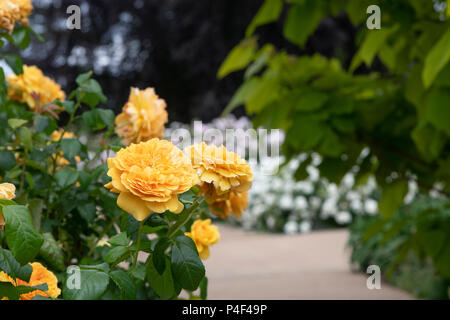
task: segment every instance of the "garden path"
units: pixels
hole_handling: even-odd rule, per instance
[[[367,275],[357,272],[352,272],[349,262],[349,250],[346,246],[348,231],[343,229],[328,231],[319,231],[311,233],[291,236],[243,231],[243,229],[221,224],[219,228],[221,233],[221,241],[211,248],[211,256],[205,263],[209,281],[208,299],[411,299],[410,295],[403,291],[392,287],[382,281],[380,290],[369,290],[366,285]]]

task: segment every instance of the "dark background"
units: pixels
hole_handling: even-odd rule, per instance
[[[166,100],[168,106],[169,120],[188,122],[194,119],[209,121],[219,115],[242,80],[242,72],[233,74],[220,81],[215,78],[218,68],[229,52],[244,36],[246,28],[262,3],[262,0],[33,0],[34,10],[30,20],[33,28],[45,37],[46,42],[32,41],[32,45],[22,54],[26,64],[35,64],[61,84],[68,94],[74,88],[75,76],[92,69],[108,98],[107,107],[119,112],[128,97],[130,86],[142,88],[150,86],[155,87],[157,94]],[[354,51],[353,40],[355,32],[346,17],[342,15],[336,19],[325,19],[307,45],[303,53],[319,52],[327,56],[339,56],[346,64]],[[258,29],[259,43],[271,42],[293,53],[300,53],[282,39],[282,23],[274,23]],[[66,29],[67,7],[73,4],[80,5],[82,13],[81,30],[70,30]],[[241,116],[244,112],[241,107],[234,112]]]

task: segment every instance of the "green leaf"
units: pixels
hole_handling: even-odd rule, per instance
[[[32,134],[31,130],[29,128],[25,127],[21,127],[19,130],[19,134],[21,141],[25,147],[26,149],[31,150],[33,149]]]
[[[398,180],[394,182],[383,187],[381,199],[379,203],[379,210],[382,217],[386,219],[390,219],[403,203],[403,200],[408,191],[408,185],[407,181],[402,180]]]
[[[360,48],[354,57],[351,63],[350,70],[352,72],[363,62],[369,67],[370,67],[375,56],[382,48],[386,42],[388,38],[397,28],[390,28],[384,27],[380,29],[367,30],[367,34]]]
[[[74,157],[80,153],[81,149],[81,143],[76,139],[69,139],[63,138],[65,139],[62,139],[60,144],[65,158],[70,159],[74,158]]]
[[[322,123],[315,120],[308,116],[304,116],[300,115],[295,118],[293,124],[290,129],[287,138],[288,142],[298,150],[301,151],[306,151],[318,145],[320,141],[323,137],[325,132],[325,127]]]
[[[165,252],[168,247],[169,247],[170,243],[169,239],[167,238],[161,238],[157,243],[155,246],[152,260],[155,267],[159,274],[162,275],[165,269],[166,265],[166,257]]]
[[[6,63],[10,66],[14,73],[18,75],[23,73],[23,65],[22,60],[18,55],[12,54],[7,54],[3,56],[3,57]]]
[[[121,246],[116,246],[109,250],[107,254],[105,256],[105,262],[115,265],[124,260],[130,255],[130,249],[129,247]]]
[[[447,139],[446,138],[445,134],[444,134],[430,125],[428,124],[420,124],[412,131],[411,135],[418,149],[421,153],[424,159],[429,162],[434,160],[438,158],[445,145]]]
[[[429,52],[425,60],[425,63],[422,75],[423,82],[425,87],[426,88],[430,87],[436,77],[439,73],[445,66],[450,60],[450,29],[448,29],[442,36]]]
[[[257,78],[251,78],[244,82],[235,93],[229,103],[223,111],[222,116],[226,116],[237,107],[250,99],[260,90],[261,84],[261,79]]]
[[[43,132],[49,127],[50,123],[51,122],[49,118],[45,116],[39,115],[37,118],[35,127],[35,131],[38,133]]]
[[[76,81],[76,83],[80,86],[81,86],[88,81],[91,77],[93,73],[94,72],[90,71],[85,73],[84,73],[77,76]]]
[[[83,219],[88,223],[94,221],[97,215],[96,216],[97,211],[96,206],[94,203],[90,202],[86,202],[81,204],[77,207],[77,209]]]
[[[24,281],[28,282],[31,276],[32,270],[31,265],[27,264],[21,266],[19,262],[15,259],[12,253],[6,249],[0,248],[0,270],[4,272],[13,278],[18,278]]]
[[[111,271],[110,276],[111,278],[114,282],[120,289],[121,293],[121,298],[127,300],[134,300],[136,299],[136,295],[137,289],[135,284],[132,280],[128,274],[128,273],[123,270],[122,270]]]
[[[28,122],[27,120],[19,119],[8,119],[8,124],[9,124],[11,128],[16,129],[20,127]]]
[[[109,126],[110,128],[114,122],[114,114],[111,110],[101,109],[93,109],[95,110],[88,111],[83,113],[82,118],[85,125],[92,130],[95,131],[103,129]]]
[[[433,124],[436,128],[441,130],[450,136],[450,89],[440,88],[431,92],[426,99],[426,115],[425,113],[426,120]]]
[[[15,28],[11,36],[13,44],[20,49],[23,50],[29,45],[30,41],[29,33],[28,32],[26,28],[22,27],[20,28]]]
[[[130,238],[128,237],[126,232],[122,232],[118,234],[109,239],[108,242],[109,243],[114,246],[128,246],[130,242]]]
[[[300,111],[306,112],[311,111],[315,111],[319,109],[328,101],[329,97],[327,94],[319,91],[311,90],[305,90],[307,91],[302,91],[295,103],[295,110]]]
[[[293,43],[303,47],[309,37],[317,27],[322,17],[322,12],[320,6],[320,1],[314,0],[305,0],[295,4],[289,9],[283,31],[284,36]]]
[[[12,169],[16,164],[16,159],[14,155],[15,154],[10,151],[6,150],[0,150],[0,169],[4,170],[5,171]]]
[[[43,233],[44,242],[40,249],[40,254],[45,261],[53,268],[61,272],[65,270],[64,257],[62,250],[58,245],[56,241],[51,233]]]
[[[97,266],[80,266],[80,288],[71,288],[67,287],[68,281],[64,281],[63,294],[63,298],[66,300],[97,300],[104,294],[107,289],[109,282],[109,276],[101,265]]]
[[[174,284],[170,263],[170,261],[167,257],[165,263],[167,266],[162,274],[159,274],[154,265],[151,256],[147,263],[147,278],[151,288],[157,293],[160,298],[165,300],[173,297],[175,293]]]
[[[58,186],[62,188],[66,188],[76,183],[78,178],[78,173],[77,171],[70,168],[68,168],[58,169],[55,175],[56,183],[57,181]]]
[[[258,11],[252,21],[248,27],[246,31],[246,37],[250,37],[253,33],[255,29],[259,26],[273,22],[277,20],[281,13],[283,8],[283,0],[265,0],[263,4]]]
[[[101,87],[97,81],[93,79],[87,79],[81,83],[79,88],[77,92],[82,102],[88,105],[92,108],[96,106],[101,102],[106,104],[107,99],[103,92]]]
[[[23,206],[13,205],[2,208],[2,210],[6,225],[5,228],[5,237],[9,248],[18,262],[22,264],[22,265],[33,260],[39,252],[44,240],[41,234],[38,233],[34,227],[31,215],[28,209]]]
[[[198,252],[192,239],[186,236],[180,236],[175,239],[175,244],[172,248],[171,260],[173,276],[175,280],[182,288],[193,291],[193,290],[197,289],[201,281],[205,275],[205,269],[198,255]]]
[[[10,300],[19,300],[20,295],[17,289],[12,283],[8,282],[0,282],[0,300],[3,298],[7,297]]]
[[[255,37],[245,39],[232,49],[230,53],[220,67],[217,75],[220,80],[230,73],[243,69],[252,61],[256,52],[257,46],[257,42]]]

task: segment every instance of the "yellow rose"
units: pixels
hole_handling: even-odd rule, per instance
[[[152,212],[162,213],[167,210],[176,213],[182,212],[184,206],[178,199],[177,195],[187,191],[198,182],[198,178],[189,161],[180,150],[168,141],[155,138],[138,144],[132,144],[128,147],[120,150],[114,158],[108,158],[107,162],[109,169],[108,174],[113,180],[104,186],[119,195],[117,202],[118,206],[135,217],[137,221],[142,221]]]
[[[211,225],[211,219],[207,219],[205,220],[197,220],[192,224],[190,232],[186,232],[185,235],[189,237],[193,240],[196,245],[200,258],[204,260],[208,258],[210,254],[209,246],[213,245],[220,240],[220,236],[219,231],[217,226]]]
[[[15,24],[20,18],[20,10],[18,6],[11,1],[3,0],[1,1],[0,2],[0,29],[6,29],[10,35],[13,31]]]
[[[233,191],[238,192],[244,192],[250,189],[252,184],[253,176],[250,165],[236,153],[228,151],[224,146],[218,147],[214,145],[209,145],[203,143],[191,146],[186,149],[186,153],[191,160],[192,166],[196,169],[200,179],[200,191],[213,201],[225,200],[229,198],[229,193]]]
[[[9,0],[11,1],[19,7],[19,19],[18,19],[23,25],[28,26],[29,23],[28,18],[31,13],[33,9],[32,2],[31,0]]]
[[[23,294],[20,295],[20,300],[32,300],[35,296],[39,296],[56,298],[60,295],[61,291],[57,285],[58,281],[55,275],[41,264],[37,262],[29,263],[33,268],[29,283],[17,278],[15,280],[5,273],[0,271],[0,281],[5,282],[9,282],[16,286],[18,285],[35,286],[40,285],[46,283],[48,287],[48,291],[44,292],[40,290],[36,290],[29,293]]]
[[[115,120],[116,130],[117,135],[122,138],[125,145],[147,141],[153,138],[161,138],[163,135],[164,127],[168,120],[168,115],[166,110],[166,104],[164,100],[159,98],[156,94],[153,88],[148,88],[144,90],[140,90],[136,88],[131,88],[131,90],[128,102],[124,105],[122,113],[117,116]]]
[[[15,185],[14,185],[10,183],[2,183],[4,184],[0,184],[0,199],[7,200],[13,200],[15,197],[15,193],[16,189]],[[3,229],[5,225],[4,216],[3,218],[2,213],[0,209],[0,230],[4,230]]]
[[[228,199],[219,201],[214,201],[210,202],[206,199],[212,213],[216,215],[221,218],[225,219],[229,217],[231,212],[236,218],[241,218],[243,211],[247,209],[248,203],[248,192],[231,192]]]
[[[9,85],[8,92],[8,96],[10,99],[25,103],[29,106],[31,110],[35,110],[38,106],[49,103],[57,99],[64,100],[65,98],[65,93],[61,90],[61,86],[51,79],[45,76],[39,68],[35,66],[29,66],[23,65],[24,72],[20,75],[13,74],[7,77],[7,81]]]

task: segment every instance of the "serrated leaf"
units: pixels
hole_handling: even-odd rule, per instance
[[[114,282],[120,288],[121,294],[122,299],[127,300],[132,300],[136,299],[136,293],[137,289],[135,284],[127,273],[123,270],[122,270],[111,271],[110,276],[111,278]]]
[[[6,225],[5,228],[5,237],[9,248],[18,262],[24,264],[32,261],[39,252],[40,248],[44,241],[42,235],[37,232],[34,226],[30,212],[26,207],[15,205],[4,207],[2,210]]]
[[[199,257],[194,242],[188,237],[184,236],[175,237],[175,243],[172,247],[171,255],[172,271],[175,280],[182,288],[193,291],[197,289],[205,274],[205,269],[202,262]]]

